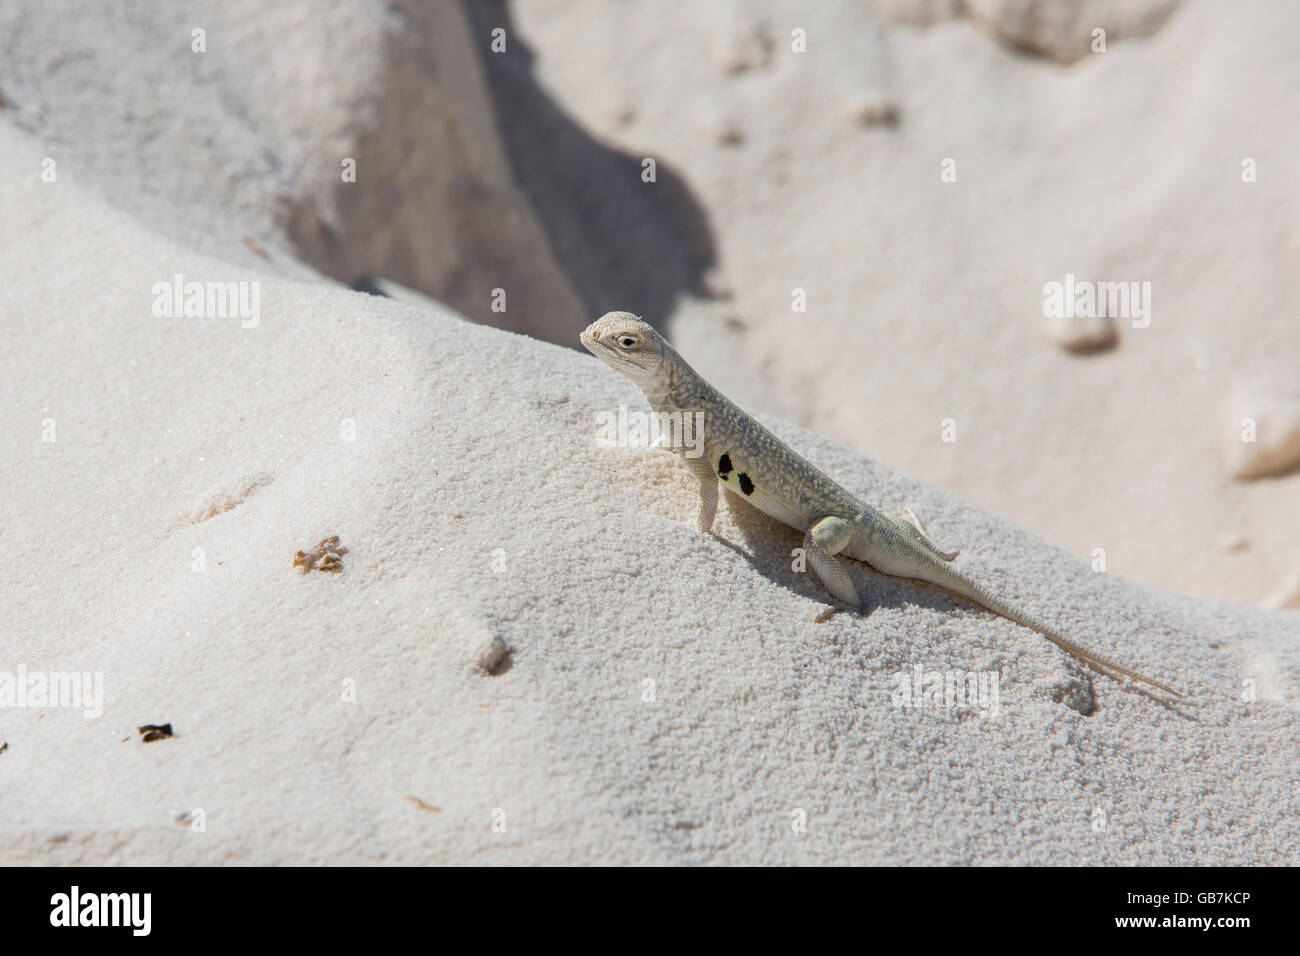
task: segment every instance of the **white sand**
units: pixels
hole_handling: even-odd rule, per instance
[[[930,483],[949,488],[1088,560],[1094,548],[1106,548],[1110,570],[1147,585],[1234,603],[1259,604],[1300,567],[1300,394],[1288,391],[1280,413],[1270,395],[1300,378],[1299,179],[1291,171],[1300,149],[1300,6],[1289,2],[1184,2],[1149,39],[1114,39],[1161,3],[1082,0],[967,1],[976,10],[1039,11],[1041,24],[1076,11],[1112,28],[1107,50],[1068,67],[1008,50],[965,20],[871,30],[868,4],[855,0],[752,0],[735,4],[730,27],[700,21],[695,0],[607,4],[600,0],[540,0],[515,7],[521,31],[537,50],[540,82],[583,123],[622,150],[671,162],[706,202],[728,300],[691,303],[670,327],[708,376],[755,406],[795,420]],[[1094,281],[1150,281],[1150,326],[1121,325],[1114,350],[1082,358],[1055,347],[1043,314],[1043,286],[1071,274]],[[1236,481],[1243,410],[1274,423],[1291,465],[1285,478]],[[716,48],[721,37],[768,36],[768,63],[734,74]],[[854,115],[861,102],[892,106],[897,123],[864,127]],[[806,55],[789,52],[790,30],[799,24],[810,32]],[[791,313],[794,288],[806,290],[807,312]],[[941,442],[940,422],[956,421],[956,443]],[[1242,160],[1256,162],[1256,182],[1242,183]],[[914,0],[885,0],[888,7],[941,8]],[[943,160],[955,161],[956,182],[940,181]]]
[[[250,253],[238,236],[257,216],[235,210],[205,243],[193,239],[224,193],[167,211],[167,167],[137,170],[130,186],[91,171],[95,132],[53,185],[39,180],[47,146],[0,112],[0,250],[0,671],[102,673],[102,717],[63,707],[0,708],[0,863],[156,863],[1295,863],[1299,612],[1243,609],[1145,589],[1088,565],[988,512],[778,419],[771,426],[863,498],[894,509],[908,503],[974,573],[1099,649],[1189,690],[1176,708],[1093,673],[1030,632],[934,590],[858,569],[854,582],[879,605],[868,617],[832,613],[816,582],[789,568],[795,533],[728,501],[713,537],[694,532],[690,480],[666,452],[596,446],[597,413],[643,406],[634,387],[587,355],[466,322],[444,307],[353,294],[293,263],[274,245],[269,261]],[[179,274],[188,280],[260,282],[260,320],[154,317],[152,287]],[[999,673],[999,714],[894,707],[895,674],[922,670]],[[291,559],[328,535],[339,535],[343,571],[300,573]],[[10,111],[34,109],[22,86],[0,76]],[[145,745],[134,728],[167,721],[178,736]],[[138,194],[151,175],[160,185],[147,203]]]

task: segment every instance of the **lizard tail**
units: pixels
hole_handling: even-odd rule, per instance
[[[1147,676],[1073,641],[1058,630],[1019,608],[1001,599],[962,573],[950,567],[941,569],[944,579],[936,583],[957,593],[1010,620],[1036,631],[1065,651],[1103,670],[1123,675],[1164,691],[1176,697],[1183,697],[1183,693],[1164,683]]]

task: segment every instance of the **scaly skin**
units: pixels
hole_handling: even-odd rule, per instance
[[[855,608],[862,607],[849,573],[837,555],[843,553],[887,574],[929,582],[966,598],[1010,620],[1037,631],[1064,650],[1104,671],[1120,674],[1181,697],[1178,691],[1078,644],[1053,627],[996,596],[950,564],[957,555],[938,548],[914,522],[862,503],[703,380],[653,328],[628,312],[610,312],[581,332],[582,345],[640,386],[655,413],[682,413],[684,421],[694,421],[694,412],[704,415],[703,455],[690,457],[690,441],[675,449],[698,481],[700,500],[698,528],[708,533],[716,513],[719,480],[731,487],[751,505],[805,534],[805,553],[821,581],[833,597]]]

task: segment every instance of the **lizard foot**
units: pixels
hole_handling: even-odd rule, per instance
[[[946,562],[954,562],[960,551],[945,551],[936,545],[929,537],[919,519],[909,506],[904,506],[904,513],[906,520],[901,516],[893,516],[897,524],[912,537],[919,542],[929,551],[937,557]]]

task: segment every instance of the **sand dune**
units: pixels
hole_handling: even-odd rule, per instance
[[[1290,362],[1287,182],[1260,183],[1248,216],[1212,184],[1208,156],[1237,176],[1239,145],[1192,134],[1198,123],[1229,124],[1241,87],[1213,86],[1248,56],[1281,70],[1289,33],[1245,36],[1190,2],[1101,66],[1016,56],[963,19],[920,30],[859,10],[863,36],[894,49],[892,70],[865,65],[834,109],[818,114],[766,40],[781,5],[714,10],[739,46],[702,31],[665,50],[642,4],[599,18],[549,4],[509,9],[537,60],[475,71],[463,48],[487,14],[341,3],[316,20],[301,6],[224,5],[208,18],[209,59],[189,60],[190,23],[122,3],[120,17],[59,18],[65,5],[8,2],[0,94],[0,670],[0,858],[9,863],[1294,864],[1299,611],[1244,608],[1142,587],[1135,579],[1198,590],[1230,560],[1246,562],[1279,594],[1293,550],[1295,476],[1237,481],[1221,449],[1227,424],[1209,412],[1247,359]],[[644,407],[634,386],[583,352],[483,324],[489,321],[566,343],[604,308],[653,309],[686,355],[784,438],[868,502],[914,509],[968,571],[1104,653],[1187,689],[1176,706],[1091,671],[1035,634],[934,589],[856,569],[871,614],[836,613],[813,578],[790,568],[796,534],[728,499],[712,536],[694,531],[690,480],[671,454],[645,447],[602,447],[599,415]],[[1082,276],[1156,275],[1163,314],[1096,355],[1067,353],[1032,319],[1043,283],[1073,268]],[[1038,127],[1066,103],[1094,103],[1152,126],[1137,153],[1177,168],[1157,189],[1120,161],[1096,118]],[[579,95],[561,51],[601,30],[622,36],[642,71]],[[972,179],[1000,167],[995,183],[941,200],[876,180],[888,169],[937,181],[944,125]],[[662,149],[672,198],[661,208],[618,179],[639,159]],[[698,116],[681,103],[705,71],[732,100],[699,99],[716,138],[689,143]],[[938,65],[966,71],[985,112],[962,122]],[[1141,82],[1177,65],[1200,96],[1194,109]],[[948,451],[915,439],[954,408],[963,437]],[[1244,395],[1287,422],[1289,380]],[[536,126],[506,131],[508,90],[535,104]],[[635,113],[616,136],[594,119],[636,92]],[[588,236],[563,197],[610,203]],[[367,149],[354,196],[335,177],[352,146]],[[805,205],[751,188],[780,169]],[[792,332],[788,289],[803,282],[815,304]],[[1279,170],[1290,126],[1259,147],[1262,169]],[[676,56],[678,124],[655,77]],[[637,262],[682,239],[660,274],[635,276]],[[1211,374],[1191,383],[1197,344],[1213,340]],[[1245,576],[1226,572],[1222,596],[1253,601]],[[79,699],[48,700],[49,685],[75,673]],[[1088,197],[1113,186],[1117,207],[1090,217]],[[394,141],[404,107],[430,124]],[[1014,110],[994,106],[1000,89],[1029,90]],[[347,289],[366,272],[389,298]],[[1112,558],[1104,572],[1086,559],[1098,539]],[[1193,228],[1196,189],[1215,228]],[[733,149],[736,164],[709,168],[702,156]],[[529,178],[516,165],[556,142]],[[174,734],[146,742],[138,727],[167,724]],[[996,199],[1008,214],[990,223],[979,208]],[[1234,333],[1210,321],[1232,302]],[[505,314],[488,305],[495,287],[508,289]]]

